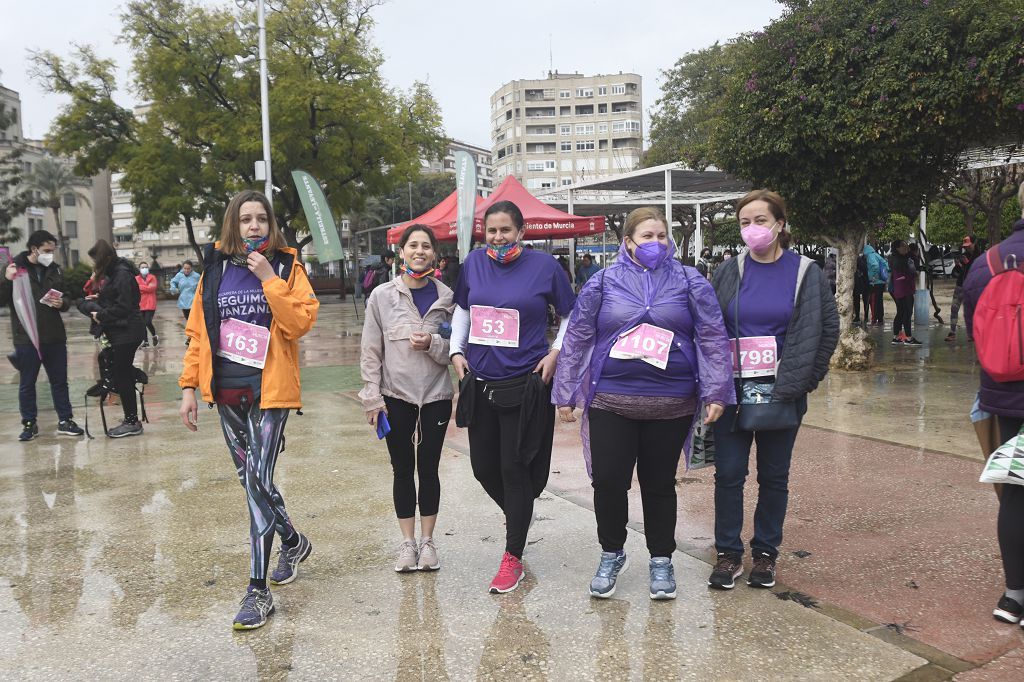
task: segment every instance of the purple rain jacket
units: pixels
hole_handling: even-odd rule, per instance
[[[645,269],[631,258],[623,242],[615,262],[587,281],[578,296],[559,355],[552,390],[552,403],[558,406],[583,407],[584,413],[581,428],[588,475],[591,471],[588,412],[606,359],[619,334],[637,325],[648,312],[654,324],[673,331],[682,343],[682,351],[698,370],[696,382],[701,403],[719,402],[726,405],[736,403],[729,342],[720,307],[710,282],[694,268],[683,265],[674,259],[676,245],[670,244],[670,252],[664,263],[654,270]]]

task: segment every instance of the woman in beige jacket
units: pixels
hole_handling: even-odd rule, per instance
[[[405,230],[399,243],[403,275],[375,288],[368,299],[361,344],[361,373],[364,384],[360,394],[369,424],[376,426],[382,412],[391,426],[386,438],[394,474],[393,495],[396,512],[403,537],[395,567],[398,572],[440,569],[440,564],[432,537],[439,507],[440,489],[438,470],[440,455],[452,409],[453,388],[448,370],[450,323],[454,307],[452,289],[430,275],[436,266],[437,239],[427,226],[413,224]],[[421,537],[418,544],[415,538],[415,519],[417,502],[420,510]],[[418,497],[414,473],[418,473],[419,483]]]

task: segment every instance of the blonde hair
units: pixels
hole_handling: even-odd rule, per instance
[[[639,225],[648,220],[654,220],[660,222],[668,229],[668,224],[665,215],[661,210],[651,207],[642,207],[633,210],[627,216],[624,222],[623,229],[623,236],[631,238]]]
[[[230,256],[247,254],[245,244],[240,232],[240,211],[243,204],[254,201],[259,202],[267,212],[269,225],[267,252],[276,251],[288,246],[286,239],[278,226],[272,206],[266,196],[261,192],[253,190],[246,190],[236,194],[230,201],[224,215],[220,237],[220,245],[219,250],[223,253]]]

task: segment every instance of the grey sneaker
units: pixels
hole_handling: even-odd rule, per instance
[[[286,547],[282,545],[279,550],[279,558],[277,567],[272,573],[269,580],[272,584],[281,585],[293,582],[297,576],[297,570],[298,564],[307,559],[313,549],[307,537],[300,533],[298,544],[291,548]]]
[[[136,421],[135,423],[122,422],[120,425],[109,430],[107,435],[111,438],[120,438],[139,435],[143,434],[143,428],[141,422]]]
[[[591,596],[604,599],[609,598],[615,593],[617,577],[629,567],[628,556],[621,550],[620,552],[602,552],[598,569],[590,584],[590,592]]]
[[[433,540],[429,537],[422,539],[419,548],[419,553],[417,565],[417,569],[423,571],[434,571],[439,570],[441,566]]]
[[[670,557],[652,557],[649,564],[650,576],[650,599],[655,600],[670,600],[676,598],[676,583],[674,577],[674,569]]]
[[[241,607],[233,622],[233,630],[249,630],[258,628],[265,625],[269,616],[275,610],[273,598],[269,589],[260,590],[251,586],[241,602]]]
[[[409,572],[416,571],[418,558],[417,543],[413,540],[404,540],[399,547],[395,568],[395,572]]]

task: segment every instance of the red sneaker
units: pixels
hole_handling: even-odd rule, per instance
[[[524,569],[521,560],[506,552],[502,559],[501,565],[498,572],[493,579],[489,589],[490,593],[505,593],[513,591],[519,586],[524,574]]]

